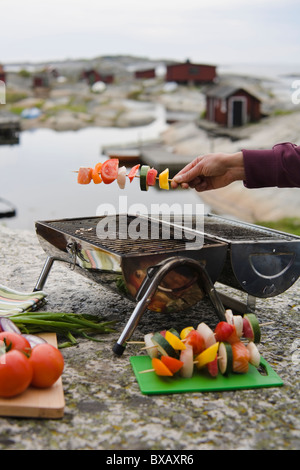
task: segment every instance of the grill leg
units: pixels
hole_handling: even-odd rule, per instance
[[[40,275],[36,284],[33,290],[33,292],[40,291],[42,290],[44,286],[50,271],[54,262],[56,258],[54,257],[49,257],[51,256],[47,257],[47,258]]]
[[[160,265],[157,266],[157,270],[153,276],[147,281],[150,281],[149,285],[142,285],[142,294],[138,293],[139,300],[134,310],[118,340],[113,348],[113,352],[118,355],[122,355],[126,347],[126,343],[133,333],[142,315],[151,301],[156,290],[164,276],[172,269],[180,265],[186,265],[196,270],[199,276],[201,283],[214,306],[220,320],[225,320],[225,309],[211,280],[205,270],[200,263],[192,259],[181,257],[174,257],[165,261]]]

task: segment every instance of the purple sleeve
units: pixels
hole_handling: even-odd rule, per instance
[[[271,150],[242,150],[243,154],[245,171],[245,178],[244,185],[248,188],[277,187],[300,187],[300,146],[290,143],[283,143],[275,145]]]

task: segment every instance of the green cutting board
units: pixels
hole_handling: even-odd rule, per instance
[[[282,386],[283,382],[280,378],[267,362],[262,357],[259,369],[249,364],[249,370],[247,374],[231,374],[224,376],[220,374],[216,377],[212,377],[205,371],[199,371],[195,370],[194,375],[190,378],[183,378],[177,375],[170,377],[163,377],[157,376],[155,372],[140,373],[141,371],[153,368],[152,367],[150,356],[133,356],[129,358],[131,364],[141,391],[143,394],[164,394],[194,392],[207,392],[246,389],[266,387]],[[260,370],[264,371],[261,374]]]

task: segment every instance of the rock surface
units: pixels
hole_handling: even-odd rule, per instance
[[[57,420],[0,417],[0,450],[153,450],[236,450],[240,449],[263,450],[295,450],[300,448],[299,401],[299,318],[300,304],[299,281],[285,293],[277,297],[257,302],[257,313],[260,323],[275,320],[274,324],[263,328],[260,352],[285,383],[283,387],[208,393],[194,393],[148,396],[141,393],[129,361],[129,356],[143,354],[138,345],[128,345],[123,357],[115,357],[111,350],[134,308],[134,303],[113,293],[73,272],[66,265],[54,264],[45,287],[47,295],[46,311],[60,311],[87,312],[109,319],[119,319],[116,332],[102,337],[103,342],[99,343],[79,338],[77,346],[62,350],[65,360],[63,382],[66,404],[64,417]],[[34,233],[25,231],[14,231],[0,225],[0,254],[1,272],[0,283],[12,288],[29,292],[34,287],[46,257]],[[175,314],[168,315],[145,312],[132,339],[140,340],[146,332],[172,327],[179,328],[204,321],[214,328],[218,320],[209,302],[203,301],[180,316]],[[239,299],[244,300],[243,293],[234,293]]]

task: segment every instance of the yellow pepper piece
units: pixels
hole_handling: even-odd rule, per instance
[[[175,335],[169,331],[166,331],[165,338],[172,347],[176,350],[182,350],[186,349],[186,347],[182,341]]]
[[[199,369],[210,362],[214,361],[218,352],[219,342],[216,342],[211,346],[206,349],[202,352],[195,358],[196,364],[196,365]]]
[[[185,339],[190,332],[194,330],[194,327],[190,326],[185,328],[180,332],[180,336],[181,340]]]
[[[164,170],[164,171],[159,174],[159,187],[162,189],[169,190],[169,170],[168,168]]]

